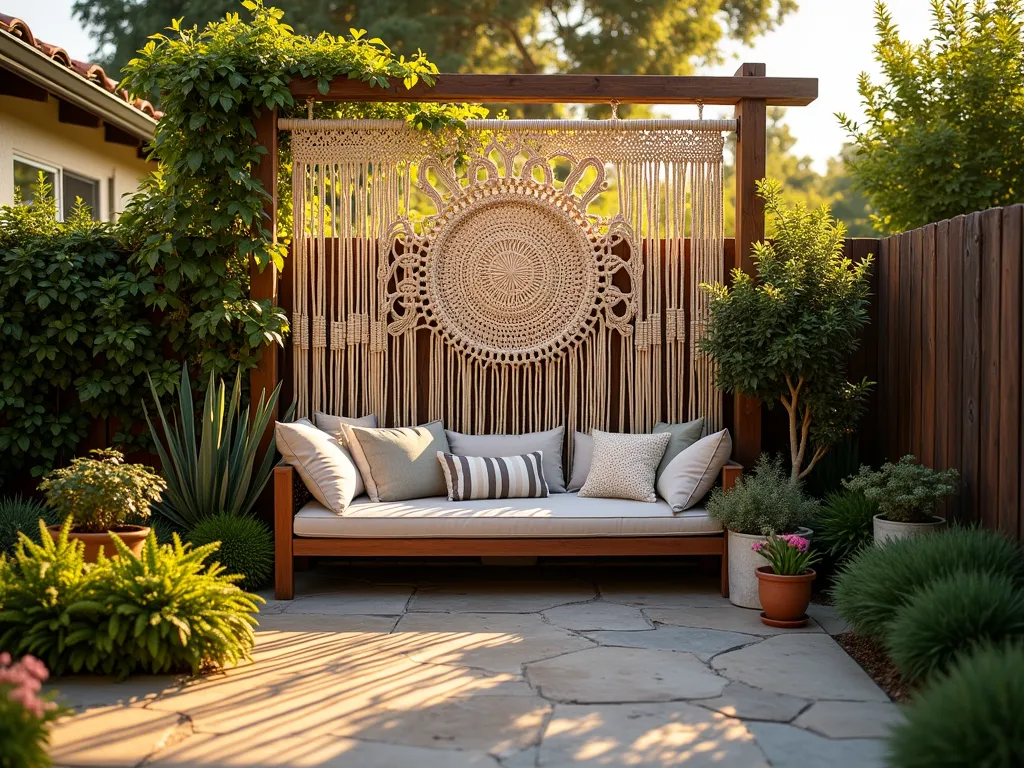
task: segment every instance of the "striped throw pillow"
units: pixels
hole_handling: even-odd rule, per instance
[[[543,468],[543,453],[539,451],[517,456],[505,457],[477,457],[461,456],[439,451],[437,455],[446,479],[449,501],[460,501],[476,499],[527,498],[541,498],[549,496]]]

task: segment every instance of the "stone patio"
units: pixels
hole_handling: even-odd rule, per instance
[[[508,568],[463,565],[365,566],[358,569],[326,563],[298,577],[295,601],[269,602],[261,614],[255,662],[200,679],[134,678],[119,684],[100,679],[67,678],[55,684],[63,701],[78,712],[54,728],[52,752],[58,766],[336,766],[348,768],[531,768],[565,766],[865,767],[881,765],[887,726],[901,716],[895,706],[825,632],[842,631],[842,624],[827,607],[814,606],[815,623],[801,631],[777,631],[760,624],[757,613],[734,607],[718,596],[716,584],[681,566],[666,568],[646,564]]]

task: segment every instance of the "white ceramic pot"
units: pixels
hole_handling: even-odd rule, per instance
[[[874,545],[880,545],[887,541],[911,538],[936,532],[944,528],[946,524],[945,518],[935,516],[931,522],[918,523],[896,522],[885,519],[880,515],[874,515],[873,520]]]
[[[727,531],[729,596],[730,602],[740,607],[760,610],[762,606],[760,602],[758,581],[755,573],[757,568],[770,564],[763,556],[752,550],[752,546],[755,542],[763,540],[765,536],[745,534]],[[810,540],[814,532],[808,528],[800,528],[795,533]]]

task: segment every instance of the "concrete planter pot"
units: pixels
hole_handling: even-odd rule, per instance
[[[150,527],[127,525],[114,530],[101,533],[78,533],[72,529],[69,533],[68,540],[78,540],[83,542],[85,546],[84,555],[85,563],[95,563],[101,549],[108,558],[117,556],[117,551],[110,538],[117,536],[129,549],[136,558],[141,554],[143,545],[151,530]],[[55,525],[46,527],[52,538],[56,541],[60,537],[61,526]]]
[[[880,515],[874,515],[873,520],[873,526],[874,542],[876,546],[891,540],[896,540],[916,537],[922,535],[933,533],[943,529],[946,525],[946,519],[935,515],[932,521],[920,523],[897,522],[888,520]]]
[[[727,534],[729,591],[730,602],[740,607],[760,610],[762,606],[759,597],[759,588],[756,569],[769,565],[765,558],[750,548],[754,543],[764,539],[764,536],[738,533],[730,530]],[[800,528],[795,532],[804,538],[810,539],[814,531],[808,528]]]

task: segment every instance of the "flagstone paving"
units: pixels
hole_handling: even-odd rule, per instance
[[[746,768],[814,765],[835,768],[882,766],[887,729],[902,715],[827,633],[843,627],[830,609],[816,606],[811,627],[794,633],[762,626],[755,612],[733,607],[720,597],[711,581],[678,569],[544,566],[508,569],[467,565],[340,568],[322,564],[297,576],[296,601],[270,601],[262,612],[253,662],[200,678],[137,677],[121,683],[86,676],[55,681],[62,701],[77,712],[55,726],[51,751],[57,766],[213,766],[383,768],[557,768],[565,766],[705,766]]]

